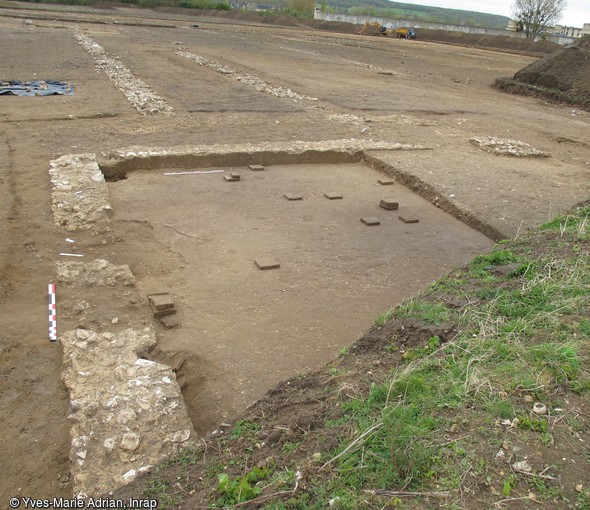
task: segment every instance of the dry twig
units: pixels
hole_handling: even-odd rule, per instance
[[[515,469],[514,471],[519,474],[525,475],[533,477],[545,479],[550,480],[556,480],[556,478],[548,475],[538,474],[533,473]]]
[[[257,504],[263,501],[273,498],[277,498],[282,497],[287,495],[291,495],[295,492],[291,490],[281,491],[274,493],[258,497],[251,500],[245,501],[226,508],[235,508],[244,507],[248,505]]]
[[[321,466],[320,470],[323,470],[333,462],[354,448],[355,448],[369,435],[376,430],[377,430],[383,426],[383,422],[380,421],[375,425],[367,430],[359,436],[353,441],[352,441],[348,447],[339,454],[334,457]]]
[[[413,491],[391,490],[363,490],[363,492],[372,495],[376,496],[391,497],[426,497],[441,498],[443,499],[451,497],[451,491]]]

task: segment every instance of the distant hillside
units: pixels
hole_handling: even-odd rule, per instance
[[[346,12],[350,14],[409,19],[417,21],[425,21],[474,26],[501,29],[506,29],[510,17],[479,12],[402,3],[385,0],[324,0],[322,8],[331,12]]]
[[[265,14],[276,14],[276,8],[285,14],[305,18],[312,18],[314,5],[320,5],[322,10],[329,12],[337,12],[350,14],[433,22],[501,29],[506,29],[511,18],[503,16],[479,12],[393,2],[386,0],[244,0],[252,5],[263,5],[274,8]],[[146,8],[165,7],[172,8],[176,7],[194,9],[214,9],[227,11],[233,10],[231,6],[239,0],[20,0],[25,2],[38,3],[80,5],[92,5],[97,4],[102,6],[117,5],[135,5]]]

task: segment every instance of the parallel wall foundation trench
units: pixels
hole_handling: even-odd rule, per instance
[[[364,333],[378,315],[424,288],[431,281],[491,247],[493,241],[400,184],[380,184],[388,175],[365,164],[361,150],[268,151],[213,153],[178,151],[128,151],[124,154],[70,156],[52,163],[52,172],[66,168],[68,160],[88,170],[91,179],[87,183],[65,180],[71,197],[84,196],[92,180],[101,190],[96,201],[98,210],[72,214],[72,206],[64,206],[71,216],[89,220],[94,231],[116,236],[119,241],[129,245],[127,263],[132,272],[136,298],[127,290],[141,326],[154,332],[158,342],[138,356],[171,366],[196,433],[203,436],[232,420],[280,381],[319,368]],[[177,312],[163,320],[154,317],[147,296],[168,292]],[[58,214],[64,207],[55,202],[65,178],[53,175],[55,221],[65,227]],[[266,258],[281,264],[277,269],[261,270],[256,262]],[[186,423],[177,431],[167,429],[167,436],[187,440]],[[100,322],[100,333],[119,327],[118,320]],[[388,210],[379,206],[382,200],[399,202],[399,209]],[[368,226],[360,219],[377,218],[380,225]],[[143,431],[129,430],[127,438],[142,437]],[[224,179],[234,173],[241,175],[237,182]],[[264,170],[251,170],[252,163],[261,164]],[[338,199],[326,198],[331,193],[343,195]],[[123,475],[115,483],[126,483]]]

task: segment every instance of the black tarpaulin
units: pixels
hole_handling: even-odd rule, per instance
[[[35,96],[68,95],[74,95],[74,86],[65,82],[53,80],[37,80],[28,82],[13,80],[0,80],[0,95]]]

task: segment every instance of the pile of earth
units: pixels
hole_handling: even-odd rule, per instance
[[[559,48],[559,44],[544,40],[534,41],[528,38],[498,35],[479,34],[429,29],[420,29],[419,34],[420,40],[482,48],[487,49],[499,50],[507,52],[537,56],[547,55],[553,53]]]
[[[585,36],[574,43],[530,64],[516,73],[513,78],[498,78],[493,87],[511,93],[541,97],[578,106],[590,111],[590,36]]]

